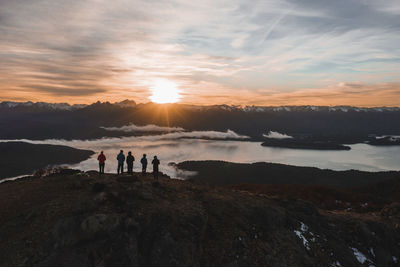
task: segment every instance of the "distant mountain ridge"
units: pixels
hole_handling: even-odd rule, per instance
[[[176,104],[172,104],[180,106],[185,109],[202,110],[219,109],[227,111],[261,112],[269,112],[274,111],[279,112],[284,111],[288,112],[297,111],[325,111],[334,112],[338,111],[343,112],[393,112],[400,111],[400,107],[371,107],[371,108],[351,106],[320,106],[308,105],[292,106],[294,105],[286,106],[243,106],[220,104],[222,105],[210,105],[204,106],[198,105]],[[102,104],[110,105],[122,108],[130,108],[138,106],[139,107],[145,105],[153,104],[158,105],[150,102],[138,104],[132,100],[127,99],[120,102],[111,103],[98,101],[91,104],[78,104],[58,103],[36,102],[29,101],[25,102],[20,102],[6,101],[0,102],[0,108],[31,107],[54,110],[74,110]]]
[[[400,135],[400,107],[390,107],[362,108],[346,106],[329,107],[325,106],[289,106],[273,107],[217,105],[201,106],[182,104],[171,104],[163,105],[152,103],[137,103],[131,100],[125,100],[117,103],[103,102],[99,101],[89,105],[70,105],[66,103],[0,102],[0,139],[69,139],[95,139],[105,137],[112,137],[144,135],[149,133],[139,132],[108,131],[104,128],[120,128],[124,126],[133,124],[138,126],[153,125],[164,127],[178,127],[190,131],[219,131],[224,132],[231,130],[240,135],[250,136],[253,141],[265,141],[264,135],[270,131],[287,134],[297,138],[311,137],[320,141],[335,141],[342,144],[347,144],[365,142],[369,135]]]

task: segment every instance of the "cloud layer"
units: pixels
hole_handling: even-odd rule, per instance
[[[279,104],[344,104],[350,102],[363,106],[374,105],[400,105],[399,101],[392,100],[399,94],[400,54],[400,2],[396,0],[341,0],[331,1],[309,0],[217,0],[192,1],[96,0],[79,1],[73,0],[35,0],[27,1],[1,0],[0,5],[0,100],[24,100],[83,103],[107,99],[116,101],[132,97],[140,102],[148,101],[149,89],[156,79],[167,79],[177,83],[183,93],[182,101],[188,103],[213,104],[217,103],[274,105]],[[354,83],[362,85],[349,92],[338,85]],[[354,99],[354,93],[358,95],[368,94],[359,99]],[[332,91],[335,97],[331,99],[326,98]]]
[[[134,124],[130,124],[120,127],[99,127],[106,130],[111,131],[133,132],[179,132],[184,131],[184,129],[180,127],[165,127],[149,124],[151,125],[139,126],[138,126]]]
[[[285,139],[292,138],[294,137],[284,134],[282,134],[278,132],[273,131],[269,131],[269,133],[267,134],[263,134],[263,137],[277,139]]]

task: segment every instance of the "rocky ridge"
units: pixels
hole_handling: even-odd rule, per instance
[[[0,246],[0,266],[398,266],[400,239],[400,230],[380,215],[333,212],[317,209],[314,205],[300,200],[279,198],[221,187],[211,187],[194,182],[175,180],[162,176],[158,182],[149,177],[105,174],[101,176],[96,172],[85,172],[64,170],[49,176],[38,178],[30,177],[0,184],[0,232],[2,239]]]

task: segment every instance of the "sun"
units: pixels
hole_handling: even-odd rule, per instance
[[[181,98],[180,91],[176,83],[173,82],[165,79],[157,79],[150,88],[151,96],[149,97],[152,102],[161,104],[170,103],[174,103],[178,102]]]

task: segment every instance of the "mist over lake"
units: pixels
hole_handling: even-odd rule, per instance
[[[41,141],[19,140],[37,144],[51,144],[71,146],[75,148],[92,150],[96,153],[89,159],[74,165],[68,165],[68,167],[77,168],[85,171],[98,169],[97,155],[102,149],[107,157],[105,172],[116,172],[117,163],[116,157],[120,149],[124,150],[125,155],[130,150],[135,157],[134,171],[140,171],[140,158],[145,152],[150,160],[156,154],[161,162],[160,171],[176,178],[183,178],[187,175],[180,172],[167,164],[173,162],[177,163],[188,160],[219,160],[242,163],[265,162],[280,163],[299,166],[308,166],[336,170],[347,170],[352,169],[368,171],[400,170],[400,146],[387,146],[381,147],[364,144],[350,145],[351,151],[332,151],[308,150],[262,147],[260,142],[214,140],[192,139],[163,139],[161,134],[156,136],[113,138],[107,138],[92,140],[47,140]]]

